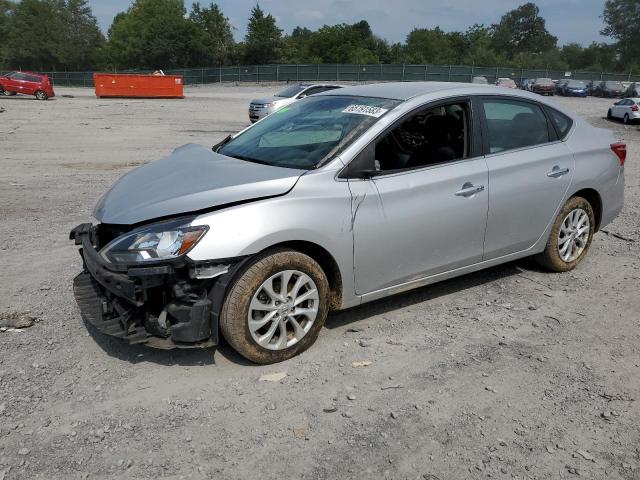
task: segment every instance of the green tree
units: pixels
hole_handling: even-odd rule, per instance
[[[325,25],[315,32],[305,34],[309,37],[305,44],[306,52],[312,58],[319,58],[322,63],[337,63],[370,64],[379,62],[379,54],[386,55],[388,47],[384,41],[374,36],[369,24],[365,20],[352,24]]]
[[[198,28],[196,29],[192,44],[197,56],[197,62],[201,65],[225,65],[233,63],[236,59],[236,43],[233,37],[232,27],[227,17],[225,17],[218,5],[213,3],[207,8],[201,7],[199,1],[193,4],[189,18]]]
[[[416,28],[409,33],[406,42],[407,55],[410,62],[422,64],[422,63],[443,64],[452,63],[455,56],[455,52],[451,44],[449,36],[437,26],[435,29]]]
[[[640,2],[637,0],[606,0],[603,17],[606,26],[601,33],[617,40],[617,48],[621,55],[620,59],[623,63],[640,63]]]
[[[62,51],[65,30],[63,15],[65,4],[63,0],[22,0],[14,5],[10,19],[7,38],[8,62],[14,67],[43,70],[65,68]]]
[[[185,67],[194,66],[194,54],[192,43],[197,28],[195,24],[185,17],[186,12],[182,0],[135,0],[130,8],[116,16],[108,32],[109,41],[107,50],[108,60],[112,67],[151,69]]]
[[[540,54],[556,48],[557,39],[547,31],[545,19],[539,15],[539,9],[535,4],[530,2],[508,12],[503,16],[498,24],[493,26],[492,46],[495,51],[511,59],[520,54]]]
[[[100,56],[105,40],[92,13],[91,9],[86,0],[68,0],[62,13],[62,19],[64,28],[62,42],[60,49],[60,60],[68,68],[79,70],[91,69],[100,62]]]
[[[277,27],[275,19],[270,13],[266,15],[258,4],[252,10],[245,38],[244,47],[244,60],[246,64],[261,64],[278,63],[282,60],[284,45],[282,34],[282,30]]]
[[[13,3],[8,0],[0,0],[0,68],[8,66],[8,59],[9,51],[8,46],[11,15],[13,7]]]

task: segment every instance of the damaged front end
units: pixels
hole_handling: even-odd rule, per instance
[[[152,347],[165,349],[210,347],[218,344],[218,317],[227,284],[240,259],[206,263],[194,263],[181,252],[173,258],[159,258],[137,263],[128,263],[124,255],[121,262],[111,260],[104,255],[105,247],[124,239],[131,230],[125,226],[101,224],[94,226],[87,223],[74,228],[70,234],[70,239],[80,246],[80,254],[83,260],[83,271],[74,280],[74,294],[83,318],[103,333],[126,340],[133,344],[145,344]]]

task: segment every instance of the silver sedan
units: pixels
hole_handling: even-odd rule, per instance
[[[311,96],[282,109],[211,149],[195,145],[182,146],[167,158],[142,166],[121,177],[100,199],[93,212],[98,224],[82,224],[70,236],[82,247],[83,271],[73,283],[83,317],[106,334],[161,348],[207,347],[218,344],[218,331],[242,355],[258,364],[286,360],[308,348],[318,337],[328,313],[531,255],[548,269],[563,272],[575,268],[587,255],[594,234],[618,215],[623,205],[625,145],[617,142],[610,131],[596,128],[550,101],[531,93],[490,86],[449,83],[391,83],[351,87]]]

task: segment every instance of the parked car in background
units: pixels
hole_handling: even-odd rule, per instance
[[[518,88],[515,81],[513,79],[509,78],[499,78],[496,83],[496,85],[502,87],[507,88],[516,89]]]
[[[45,100],[55,96],[54,90],[48,76],[31,72],[14,71],[0,76],[0,94],[11,96],[18,94],[31,95],[35,96],[38,100]]]
[[[479,84],[488,85],[489,83],[486,77],[482,76],[474,76],[472,79],[471,83],[475,84]]]
[[[321,84],[315,83],[313,84],[297,84],[289,86],[271,97],[260,99],[255,99],[251,101],[249,109],[249,118],[252,123],[261,119],[281,108],[291,104],[305,97],[335,89],[342,88],[342,85],[330,84]]]
[[[527,91],[531,91],[531,87],[534,81],[534,79],[522,79],[520,86],[521,89]]]
[[[570,80],[566,83],[565,83],[561,91],[561,95],[568,96],[587,97],[588,91],[585,82],[578,80]]]
[[[272,363],[289,359],[310,347],[321,332],[329,311],[349,308],[435,282],[533,255],[543,267],[559,272],[573,270],[587,255],[595,232],[609,224],[623,208],[625,147],[609,129],[597,128],[559,106],[531,93],[466,83],[396,82],[348,87],[310,96],[283,109],[212,147],[187,144],[166,157],[125,173],[100,199],[92,213],[98,224],[85,223],[73,229],[70,236],[81,249],[84,270],[74,279],[74,293],[83,318],[104,333],[133,343],[164,348],[208,347],[217,344],[219,331],[234,350],[255,363]]]
[[[588,96],[592,96],[598,83],[596,81],[592,80],[586,82],[587,88],[587,94]]]
[[[625,124],[636,123],[640,118],[640,98],[627,98],[616,102],[609,109],[607,115],[607,119],[622,119]]]
[[[555,84],[555,94],[561,95],[564,87],[570,80],[571,79],[561,79],[556,83]]]
[[[633,98],[638,97],[640,97],[640,83],[636,82],[632,82],[627,88],[623,96],[628,98],[633,97]]]
[[[625,89],[621,82],[617,81],[602,81],[595,87],[593,92],[593,96],[599,97],[610,98],[619,98],[624,97]]]
[[[555,92],[555,85],[552,79],[548,78],[538,78],[530,85],[530,91],[542,95],[548,95],[553,96]]]

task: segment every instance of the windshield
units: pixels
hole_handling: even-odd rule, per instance
[[[276,97],[289,98],[293,97],[307,88],[307,86],[297,85],[293,85],[275,94]]]
[[[367,97],[322,95],[310,97],[283,108],[266,117],[221,147],[217,152],[227,156],[274,166],[302,169],[311,169],[350,143],[373,124],[388,111],[401,102],[392,100]]]
[[[580,81],[569,81],[567,85],[568,87],[577,88],[585,88],[586,86],[584,82]]]

